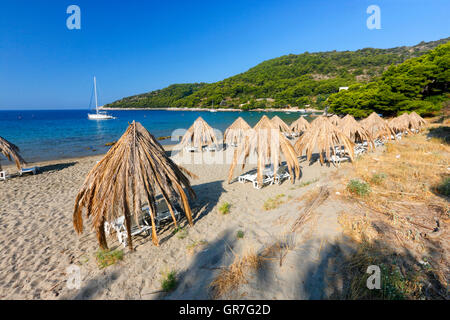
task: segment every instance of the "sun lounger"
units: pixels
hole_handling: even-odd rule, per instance
[[[209,152],[213,151],[217,151],[217,147],[214,143],[213,145],[207,146],[203,148],[205,150]]]
[[[291,180],[291,177],[289,172],[285,170],[285,168],[284,167],[280,167],[275,177],[274,182],[277,184],[281,184],[282,181],[286,179]]]
[[[170,221],[172,221],[172,216],[169,209],[161,211],[157,209],[157,214],[154,218],[155,223],[155,227],[158,229],[162,225]],[[151,221],[149,208],[150,207],[146,206],[142,208],[142,209],[144,213],[144,222],[151,226]],[[174,210],[175,219],[178,220],[180,219],[180,212],[178,211],[174,208],[173,210]]]
[[[126,228],[125,223],[125,216],[121,216],[112,223],[105,222],[105,232],[108,236],[114,229],[116,232],[119,243],[126,247],[128,244],[128,240]],[[151,228],[152,230],[150,214],[148,206],[142,207],[143,215],[140,220],[139,225],[133,225],[131,228],[131,237],[144,233],[148,236],[151,234]],[[167,211],[158,212],[154,220],[155,222],[155,226],[158,230],[161,225],[167,222],[172,219],[171,213],[168,209]],[[180,213],[174,208],[174,214],[177,221],[180,217]],[[134,222],[133,217],[130,221]]]
[[[384,144],[385,143],[381,140],[379,139],[375,139],[377,140],[374,140],[374,143],[375,147],[383,146]]]
[[[349,161],[351,159],[347,156],[340,156],[336,154],[337,155],[331,155],[330,158],[325,158],[325,161],[330,162],[331,162],[335,165],[340,165],[340,163],[345,161]]]
[[[119,243],[126,247],[128,243],[128,239],[127,232],[125,224],[125,216],[121,216],[112,223],[105,222],[105,233],[109,235],[113,228],[116,232]],[[131,236],[135,236],[145,232],[147,236],[151,234],[151,226],[147,225],[148,224],[143,223],[143,225],[135,225],[131,227]],[[132,217],[130,221],[134,221]]]
[[[185,149],[187,152],[196,152],[199,150],[195,147],[189,146],[186,146]]]
[[[0,180],[6,181],[7,177],[7,172],[5,171],[0,171]]]
[[[257,180],[253,181],[253,187],[256,189],[261,189],[262,187],[263,186],[267,184],[272,185],[274,182],[274,177],[272,176],[265,176],[267,177],[263,178],[262,185],[259,184]]]
[[[21,176],[26,173],[32,173],[34,175],[36,174],[39,168],[37,167],[34,167],[30,168],[24,168],[20,169],[19,173],[20,175]]]
[[[257,175],[256,173],[254,174],[245,174],[238,177],[238,181],[241,183],[245,183],[247,181],[252,182],[256,180]]]
[[[252,182],[253,187],[256,189],[261,189],[263,185],[270,184],[271,186],[274,182],[273,170],[270,174],[270,169],[265,169],[263,175],[263,184],[261,185],[258,183],[257,178],[257,174],[245,174],[238,177],[238,181],[242,183],[244,183],[247,181]]]

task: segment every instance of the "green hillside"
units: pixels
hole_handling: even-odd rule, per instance
[[[378,49],[368,48],[355,51],[306,53],[296,55],[292,54],[265,61],[245,72],[215,83],[175,84],[163,89],[124,98],[107,105],[105,107],[128,108],[189,107],[210,107],[251,109],[268,107],[275,108],[298,106],[302,108],[306,105],[317,108],[325,108],[325,102],[330,95],[337,92],[341,86],[350,86],[356,84],[363,84],[379,79],[389,66],[399,64],[408,59],[421,56],[438,45],[447,42],[449,38],[436,41],[423,43],[410,47],[398,47],[390,49]]]
[[[450,41],[419,57],[410,59],[398,65],[389,67],[380,78],[367,84],[355,84],[347,90],[336,93],[330,96],[327,101],[330,112],[341,114],[351,114],[357,117],[365,117],[374,111],[386,115],[397,115],[409,111],[415,111],[423,115],[428,115],[442,108],[443,103],[448,104],[449,99],[450,69]]]

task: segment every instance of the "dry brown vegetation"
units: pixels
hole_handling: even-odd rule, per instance
[[[344,191],[347,199],[359,209],[349,212],[343,212],[338,219],[346,235],[357,244],[357,251],[346,264],[346,270],[351,281],[346,298],[353,299],[427,299],[446,298],[447,278],[450,271],[450,262],[448,258],[450,238],[448,230],[449,218],[449,198],[438,193],[436,188],[448,175],[450,147],[437,139],[428,139],[425,133],[405,138],[400,141],[387,144],[385,151],[381,155],[367,154],[355,162],[351,175],[344,179],[358,178],[369,184],[371,192],[368,196],[363,197]],[[365,282],[368,276],[365,269],[372,264],[381,265],[384,284],[382,290],[367,290]]]
[[[218,298],[223,296],[228,293],[238,288],[241,284],[247,283],[249,274],[258,269],[262,262],[262,257],[254,252],[253,250],[249,250],[248,252],[241,257],[235,255],[235,258],[232,264],[226,268],[222,269],[219,274],[210,285],[212,289],[213,295],[214,298]]]

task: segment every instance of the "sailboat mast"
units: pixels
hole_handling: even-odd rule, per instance
[[[95,99],[96,109],[96,113],[98,113],[98,106],[97,95],[96,82],[96,78],[94,75],[94,89]]]

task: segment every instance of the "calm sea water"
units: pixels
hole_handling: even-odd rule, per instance
[[[238,116],[243,117],[252,127],[259,119],[265,113],[270,117],[277,115],[289,124],[298,118],[301,114],[293,112],[289,114],[281,112],[229,112],[185,111],[134,110],[108,111],[118,119],[99,121],[88,120],[87,116],[88,110],[38,110],[16,111],[0,111],[0,135],[20,147],[22,156],[29,162],[94,155],[106,153],[110,147],[105,147],[106,143],[118,140],[127,128],[128,124],[135,120],[139,122],[156,137],[170,136],[175,129],[188,129],[197,117],[201,116],[213,127],[223,132]],[[176,144],[171,139],[159,141],[163,144]],[[7,161],[2,157],[1,162]]]

